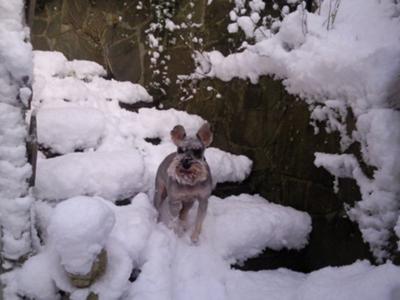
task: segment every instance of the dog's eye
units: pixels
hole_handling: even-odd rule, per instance
[[[184,150],[180,147],[178,147],[177,152],[179,154],[185,153],[184,152]]]
[[[203,153],[202,149],[194,149],[193,151],[193,155],[197,158],[199,159],[201,158]]]

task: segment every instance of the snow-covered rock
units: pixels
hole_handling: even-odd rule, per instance
[[[138,152],[133,149],[130,151],[102,152],[74,153],[49,159],[39,160],[37,168],[37,177],[35,189],[38,197],[41,199],[53,200],[57,201],[81,195],[95,196],[99,196],[111,201],[122,200],[131,197],[140,192],[148,190],[148,182],[142,157]]]
[[[54,108],[40,109],[37,115],[37,127],[38,143],[45,147],[50,149],[54,152],[61,154],[73,152],[76,150],[84,150],[94,148],[99,144],[100,140],[104,134],[105,126],[105,119],[103,113],[95,109],[87,108],[82,108],[70,107],[68,108]]]
[[[58,52],[34,51],[34,79],[33,88],[35,91],[33,100],[39,102],[47,100],[59,100],[76,102],[83,101],[90,99],[108,101],[113,100],[130,104],[141,101],[146,102],[151,102],[152,98],[141,85],[128,82],[122,82],[101,78],[107,74],[103,67],[94,62],[81,60],[68,61],[62,53]]]
[[[113,210],[100,198],[94,198],[79,196],[62,202],[55,208],[50,220],[48,228],[48,241],[57,253],[60,259],[60,262],[64,269],[70,273],[83,275],[88,274],[96,258],[105,246],[115,222],[115,216]]]
[[[258,254],[265,248],[276,250],[287,249],[301,249],[307,244],[308,236],[311,231],[311,219],[309,215],[298,211],[292,208],[271,203],[259,196],[253,196],[245,194],[237,196],[232,196],[222,199],[215,197],[210,197],[209,204],[208,215],[204,225],[205,239],[210,239],[215,249],[224,259],[233,262],[242,261]],[[239,226],[231,226],[236,223]]]

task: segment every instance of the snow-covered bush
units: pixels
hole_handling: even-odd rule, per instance
[[[188,79],[199,79],[209,77],[228,81],[236,77],[249,80],[255,84],[261,76],[267,75],[282,79],[287,91],[299,96],[309,104],[311,115],[310,123],[315,126],[315,133],[319,131],[317,124],[324,125],[327,132],[339,131],[341,138],[340,144],[342,153],[353,143],[359,143],[361,147],[362,162],[375,168],[371,179],[364,175],[355,157],[318,155],[316,161],[316,165],[326,167],[333,175],[355,178],[360,188],[363,198],[352,208],[348,208],[349,216],[358,223],[364,239],[370,246],[373,253],[379,262],[394,254],[389,241],[394,236],[394,227],[400,215],[399,209],[400,203],[399,189],[400,183],[399,167],[396,158],[400,150],[400,140],[398,132],[400,114],[395,103],[400,101],[400,96],[393,87],[397,84],[400,71],[400,7],[397,1],[388,0],[380,1],[327,1],[321,1],[319,9],[314,13],[306,12],[302,3],[293,13],[288,13],[288,8],[283,10],[283,20],[272,25],[264,35],[257,35],[254,44],[244,44],[238,52],[225,56],[216,50],[196,55],[197,69]],[[227,30],[234,33],[233,27],[241,28],[249,38],[256,33],[256,10],[263,10],[263,1],[244,1],[235,1],[235,7],[229,14],[233,22]],[[352,133],[346,125],[349,110],[354,116],[357,125]],[[251,12],[245,9],[250,5]]]
[[[24,121],[24,110],[27,106],[31,93],[30,85],[32,78],[32,50],[29,41],[29,31],[23,24],[23,1],[12,1],[0,0],[0,7],[0,218],[1,238],[0,245],[2,245],[1,254],[4,269],[10,267],[4,260],[16,261],[29,253],[31,249],[30,218],[30,208],[32,200],[28,193],[28,183],[31,173],[31,166],[27,163],[26,144],[27,130]]]

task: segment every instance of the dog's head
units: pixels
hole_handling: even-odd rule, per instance
[[[211,144],[213,137],[209,124],[205,123],[198,131],[195,137],[187,137],[184,127],[180,125],[175,126],[171,132],[171,136],[172,140],[177,147],[176,155],[168,170],[168,174],[176,179],[177,183],[188,185],[193,185],[199,182],[206,180],[208,175],[208,170],[204,155],[205,148]]]

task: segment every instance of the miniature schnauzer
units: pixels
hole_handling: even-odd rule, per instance
[[[209,167],[204,157],[205,148],[211,144],[213,137],[209,124],[205,123],[198,131],[195,137],[186,137],[186,133],[184,127],[180,125],[175,126],[171,132],[171,136],[172,140],[177,147],[177,151],[167,156],[159,166],[156,177],[155,189],[154,204],[159,213],[159,220],[164,222],[180,236],[188,228],[187,219],[188,213],[195,201],[198,201],[197,215],[195,221],[194,229],[191,235],[191,240],[194,244],[198,242],[201,229],[206,213],[208,204],[208,199],[211,194],[212,188],[212,180]]]

